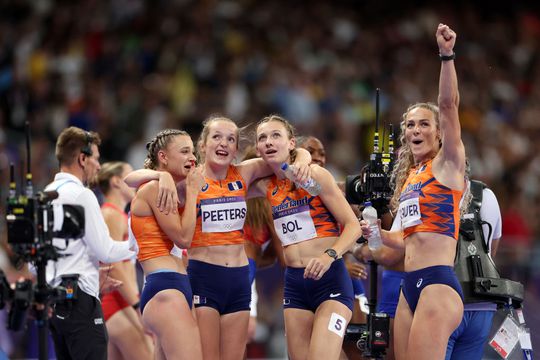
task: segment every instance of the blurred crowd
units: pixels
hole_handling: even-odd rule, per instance
[[[496,261],[504,275],[525,282],[532,295],[540,298],[540,241],[540,143],[536,138],[540,133],[540,6],[515,2],[485,6],[462,0],[446,4],[417,1],[395,5],[382,1],[300,1],[122,0],[97,1],[9,0],[0,2],[0,196],[6,198],[10,162],[14,163],[19,174],[25,162],[24,125],[28,120],[32,131],[32,171],[36,189],[48,183],[58,168],[53,154],[56,137],[64,127],[73,125],[100,133],[102,160],[126,160],[135,168],[142,168],[146,142],[160,130],[168,127],[184,129],[196,137],[202,120],[212,113],[225,114],[242,125],[253,124],[266,114],[279,113],[294,123],[300,134],[317,136],[326,144],[328,166],[338,179],[358,172],[369,157],[375,123],[375,88],[380,88],[380,131],[388,134],[388,123],[398,130],[401,115],[409,104],[422,100],[437,102],[439,60],[433,37],[438,22],[450,24],[459,35],[456,62],[461,100],[460,113],[463,135],[474,178],[485,181],[497,195],[503,215],[503,237]],[[2,216],[0,240],[4,242],[6,234]],[[0,268],[7,264],[0,250]]]

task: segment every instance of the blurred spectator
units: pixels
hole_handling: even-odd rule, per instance
[[[328,149],[328,166],[337,177],[358,172],[371,151],[375,88],[381,88],[380,121],[398,125],[402,110],[419,97],[436,101],[437,85],[432,76],[439,63],[431,32],[438,22],[448,23],[461,34],[456,63],[459,75],[463,137],[473,170],[472,177],[488,182],[499,198],[508,198],[500,207],[509,222],[522,218],[527,241],[518,241],[521,254],[538,248],[540,204],[540,142],[536,141],[540,131],[540,14],[538,4],[513,2],[502,5],[459,1],[448,4],[420,1],[396,4],[372,0],[360,2],[350,0],[295,2],[280,0],[265,2],[231,0],[215,2],[184,0],[113,0],[109,1],[13,0],[0,3],[0,172],[5,175],[10,161],[16,165],[18,178],[25,161],[23,126],[27,119],[32,126],[32,168],[36,188],[42,188],[58,167],[54,158],[54,141],[61,130],[72,124],[103,134],[102,159],[128,160],[136,169],[141,147],[155,130],[169,127],[187,129],[195,137],[200,129],[200,121],[212,113],[222,113],[248,124],[270,113],[280,113],[294,122],[300,132],[318,136]],[[529,256],[516,255],[521,263],[520,273],[527,274],[531,265]],[[0,194],[5,194],[8,178],[0,177]]]

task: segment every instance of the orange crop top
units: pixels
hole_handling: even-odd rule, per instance
[[[173,249],[174,244],[162,230],[154,216],[138,216],[131,214],[131,230],[138,243],[139,251],[137,257],[139,261],[142,261],[162,256],[170,255],[170,251]]]
[[[228,169],[226,178],[221,180],[216,180],[205,177],[206,183],[199,194],[197,200],[197,219],[194,236],[192,241],[191,248],[221,245],[226,245],[243,244],[244,240],[243,228],[247,210],[245,198],[247,193],[247,187],[244,181],[236,167],[232,165]]]
[[[340,232],[339,225],[335,218],[323,203],[319,196],[311,196],[306,190],[299,188],[292,189],[291,181],[287,179],[279,180],[274,175],[269,182],[266,195],[271,204],[275,230],[281,241],[283,246],[285,246],[316,238],[339,236]]]
[[[438,233],[452,237],[457,240],[459,233],[460,211],[460,202],[464,191],[451,189],[446,186],[441,184],[434,176],[432,170],[432,160],[431,160],[410,170],[409,176],[402,189],[400,197],[399,213],[405,238],[413,233],[420,232],[431,232]]]

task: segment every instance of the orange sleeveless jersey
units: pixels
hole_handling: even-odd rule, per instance
[[[142,261],[162,256],[170,255],[170,252],[175,245],[161,229],[154,216],[138,216],[131,214],[131,230],[137,241],[139,249],[137,257],[139,261]]]
[[[138,244],[139,250],[137,257],[139,261],[142,261],[162,256],[168,256],[174,245],[173,241],[169,239],[160,227],[156,219],[153,215],[149,216],[137,216],[131,213],[131,230]],[[183,209],[179,209],[178,216],[181,216]],[[144,184],[139,187],[140,189]]]
[[[464,191],[451,189],[441,184],[434,176],[432,170],[432,160],[411,169],[409,176],[402,189],[400,201],[405,198],[414,193],[418,195],[421,218],[421,223],[403,229],[405,238],[413,233],[420,232],[431,232],[438,233],[452,237],[457,240],[459,234],[460,212],[460,202]]]
[[[202,190],[199,194],[197,200],[197,219],[194,236],[192,242],[191,247],[201,247],[223,245],[243,244],[244,238],[243,228],[247,209],[245,200],[247,192],[247,187],[243,179],[235,166],[231,165],[228,170],[226,178],[221,180],[216,180],[205,177],[206,183]]]
[[[319,196],[312,196],[304,189],[297,187],[291,191],[292,184],[290,180],[286,179],[280,180],[273,176],[270,180],[267,190],[267,196],[272,208],[272,214],[276,231],[284,246],[286,246],[283,239],[284,224],[282,224],[280,229],[276,224],[276,220],[301,211],[302,208],[309,209],[309,215],[313,222],[316,233],[310,238],[335,237],[340,235],[340,228],[338,223],[332,214],[323,203]],[[290,244],[304,241],[310,239],[290,240]],[[300,230],[298,229],[292,229],[292,232]]]

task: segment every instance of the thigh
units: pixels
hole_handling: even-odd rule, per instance
[[[204,345],[202,349],[203,353],[203,358],[208,360],[220,358],[220,315],[217,310],[211,307],[205,307],[199,307],[195,309],[197,321],[199,327],[201,342]]]
[[[159,340],[160,345],[167,358],[174,359],[197,359],[202,357],[201,343],[200,339],[199,330],[185,297],[182,293],[174,289],[169,289],[157,293],[146,305],[143,315],[143,322],[155,335]]]
[[[453,331],[448,340],[446,351],[445,359],[448,360],[452,359],[453,354],[456,343],[456,342],[460,337],[463,330],[465,326],[465,322],[464,324],[465,319],[463,317],[463,319],[459,326]]]
[[[463,304],[460,296],[454,289],[447,285],[439,284],[431,284],[423,289],[420,295],[410,332],[408,347],[410,353],[414,353],[415,358],[419,360],[426,359],[441,359],[445,356],[448,340],[453,331],[457,328],[462,319],[463,313]]]
[[[233,360],[242,358],[245,352],[247,340],[247,334],[249,319],[249,311],[240,311],[238,312],[222,315],[220,319],[220,351],[222,360],[226,360],[230,359]]]
[[[144,332],[139,319],[134,320],[130,315],[136,315],[130,313],[135,311],[130,307],[115,313],[107,322],[107,327],[109,335],[109,350],[113,344],[120,352],[123,358],[128,359],[149,359],[152,355],[152,350]]]
[[[286,308],[284,312],[285,328],[288,352],[291,360],[306,359],[309,351],[309,344],[313,327],[314,313],[308,310],[293,308]]]
[[[394,320],[393,335],[393,342],[395,358],[399,360],[405,358],[408,346],[408,341],[411,327],[413,319],[413,315],[402,292],[401,292],[396,311],[396,316]]]
[[[309,354],[308,358],[313,359],[317,358],[332,359],[337,359],[340,353],[346,328],[351,318],[352,313],[350,309],[342,303],[333,300],[329,300],[322,303],[318,308],[315,314],[314,322],[310,342]]]
[[[107,359],[110,360],[122,360],[123,358],[121,353],[119,349],[115,344],[110,341],[109,341],[107,349]]]

